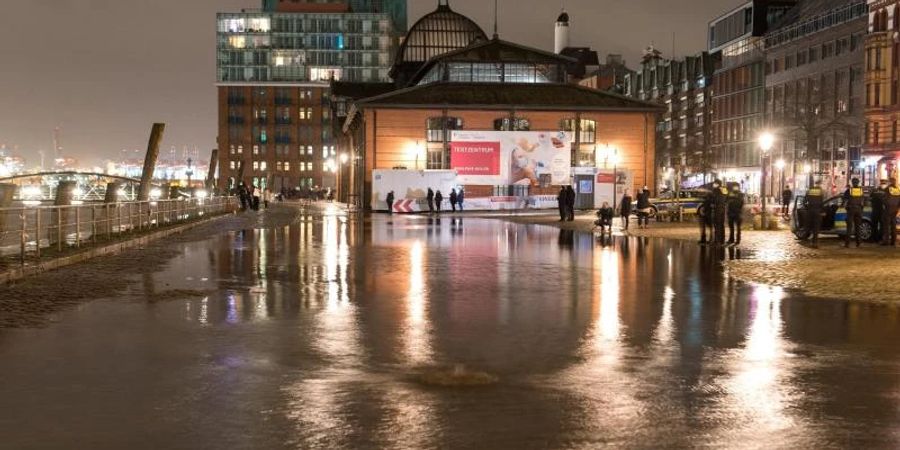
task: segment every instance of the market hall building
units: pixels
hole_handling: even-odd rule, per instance
[[[610,197],[621,197],[624,188],[633,192],[645,186],[655,189],[655,127],[658,105],[580,86],[569,76],[578,61],[565,56],[501,40],[496,36],[487,40],[474,23],[443,5],[411,27],[404,43],[452,43],[460,48],[431,50],[432,58],[410,65],[409,46],[401,47],[394,65],[395,80],[402,80],[396,90],[349,102],[344,116],[342,149],[348,150],[349,197],[360,196],[364,206],[377,210],[386,210],[385,197],[390,189],[398,200],[416,200],[419,206],[428,186],[442,190],[445,200],[450,189],[464,189],[467,205],[480,209],[500,209],[526,207],[555,207],[555,197],[561,185],[575,185],[580,208],[596,208],[595,181],[600,184],[602,176],[618,181],[618,191]],[[470,155],[461,153],[485,144],[495,145],[482,159],[473,163]],[[386,176],[408,181],[407,185],[384,183]],[[431,19],[439,13],[443,19],[436,24]],[[451,37],[440,38],[441,26]],[[429,52],[417,47],[415,57]],[[555,166],[564,162],[564,172]],[[461,35],[472,40],[462,43]]]

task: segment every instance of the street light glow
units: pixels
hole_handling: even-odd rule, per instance
[[[782,159],[780,159],[776,161],[775,166],[780,170],[784,170],[784,169],[786,165],[785,161]]]
[[[768,132],[763,132],[759,138],[759,143],[760,147],[764,152],[768,152],[774,145],[775,137],[772,133]]]
[[[340,160],[342,164],[346,164],[349,160],[349,155],[346,153],[341,153],[340,156]]]

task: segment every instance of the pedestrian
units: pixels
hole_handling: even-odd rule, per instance
[[[612,227],[614,212],[613,208],[609,204],[608,202],[603,202],[602,206],[596,213],[598,218],[595,222],[595,226],[599,226],[601,234],[602,235],[607,231],[607,227],[610,235],[612,234]]]
[[[793,199],[793,192],[788,184],[783,191],[781,197],[782,203],[782,207],[781,214],[786,217],[788,216],[790,205]]]
[[[620,215],[624,230],[628,231],[629,227],[630,217],[632,210],[632,204],[633,200],[628,189],[626,189],[621,200],[620,209]]]
[[[263,198],[262,196],[263,201],[264,209],[268,209],[270,201],[272,200],[272,193],[269,189],[265,189],[263,193]]]
[[[729,233],[729,239],[728,244],[740,245],[741,239],[744,202],[744,196],[740,189],[740,185],[734,184],[728,195],[727,202],[727,209]]]
[[[441,204],[443,200],[443,196],[440,190],[437,190],[434,196],[434,203],[435,209],[438,214],[441,212]]]
[[[427,205],[430,213],[435,211],[434,210],[434,199],[435,195],[433,190],[430,188],[427,189],[426,199]]]
[[[388,214],[392,214],[393,212],[393,205],[395,200],[395,196],[394,191],[390,191],[387,195],[386,198],[386,202]]]
[[[567,203],[568,221],[574,221],[575,210],[576,198],[576,193],[571,185],[567,187],[566,191],[567,193]]]
[[[457,205],[460,212],[464,211],[463,210],[464,192],[464,190],[461,186],[458,190],[457,199]]]
[[[804,205],[807,216],[807,228],[811,234],[814,248],[818,248],[818,239],[822,221],[822,211],[824,199],[822,190],[818,181],[815,181],[812,187],[808,190],[804,200]]]
[[[649,225],[649,218],[651,211],[650,194],[649,189],[645,186],[638,195],[637,198],[638,222],[639,228],[647,228]]]
[[[708,192],[704,196],[703,200],[698,208],[698,221],[700,225],[700,238],[699,245],[707,245],[713,238],[712,224],[713,212],[713,196],[712,192]]]
[[[259,189],[255,186],[253,186],[252,189],[252,209],[255,211],[259,211],[260,205],[260,193]]]
[[[237,191],[241,206],[241,211],[247,211],[249,204],[249,195],[246,187],[242,181],[238,187]]]
[[[453,212],[456,212],[457,200],[457,194],[455,190],[456,189],[451,189],[451,191],[449,195],[449,199],[451,207]]]
[[[864,203],[864,194],[859,179],[853,178],[851,181],[852,185],[843,193],[843,203],[847,213],[846,221],[847,227],[847,231],[845,235],[845,248],[849,247],[851,232],[855,237],[856,247],[860,247],[860,237],[859,233],[862,222]]]
[[[727,209],[728,189],[723,185],[721,180],[715,179],[713,185],[713,196],[712,201],[714,235],[713,240],[714,245],[725,245],[725,227],[727,215]]]
[[[883,238],[882,245],[896,245],[896,239],[897,235],[896,228],[896,218],[900,204],[900,187],[898,187],[897,178],[892,178],[890,183],[885,192],[885,206],[883,216]]]
[[[872,218],[873,238],[874,242],[882,242],[882,237],[883,228],[882,226],[884,210],[884,204],[886,193],[886,180],[880,180],[879,187],[874,190],[871,195]]]
[[[568,195],[565,187],[561,185],[560,191],[557,197],[558,202],[558,206],[560,218],[560,223],[566,220],[568,216],[567,207],[567,199]]]

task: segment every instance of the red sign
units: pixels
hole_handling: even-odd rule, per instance
[[[451,168],[457,171],[458,175],[475,176],[495,176],[500,175],[501,155],[500,142],[451,142]]]
[[[615,175],[612,173],[598,173],[596,179],[597,184],[613,184],[615,181]]]

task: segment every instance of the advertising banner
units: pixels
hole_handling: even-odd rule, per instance
[[[456,170],[459,176],[458,182],[462,184],[547,186],[552,185],[568,185],[571,181],[571,137],[567,132],[483,131],[453,131],[451,137],[451,169]]]

